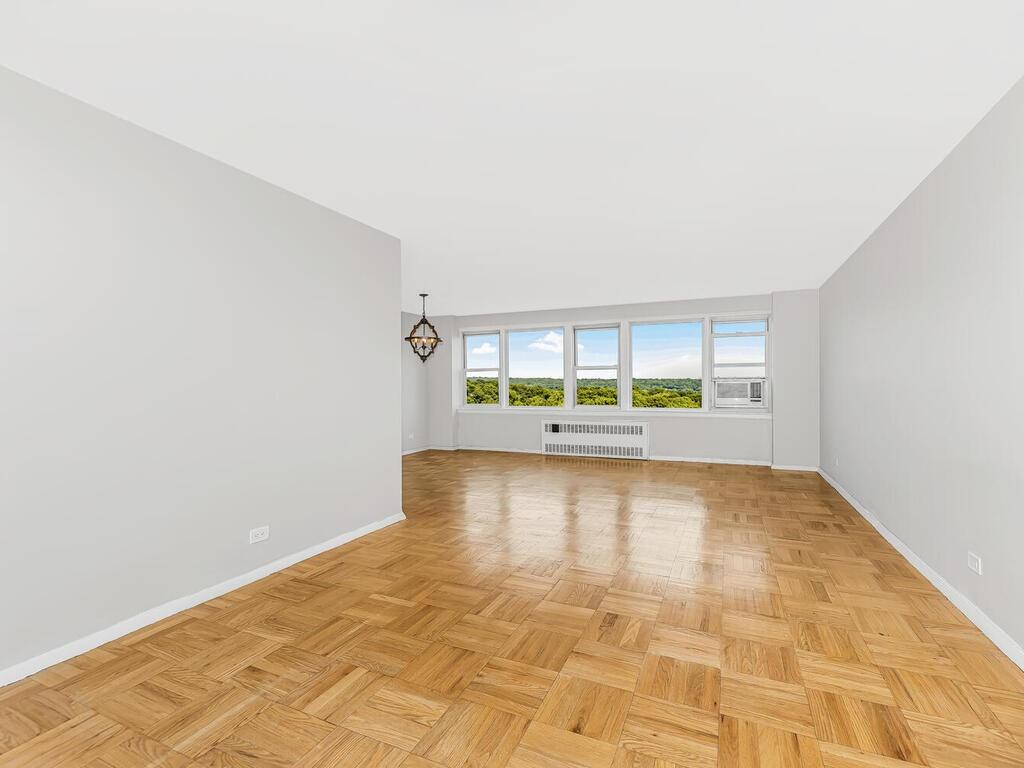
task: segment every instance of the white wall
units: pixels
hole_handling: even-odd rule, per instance
[[[432,409],[431,443],[437,447],[455,447],[513,451],[538,451],[540,442],[540,422],[553,413],[533,411],[493,411],[462,409],[460,333],[465,329],[595,323],[628,319],[652,319],[713,313],[771,313],[773,300],[767,295],[513,313],[438,318],[439,328],[444,324],[450,344],[446,344],[445,355],[431,369],[429,386]],[[670,413],[617,411],[606,414],[561,411],[558,416],[571,419],[642,419],[651,423],[651,455],[659,458],[725,461],[743,463],[768,464],[772,463],[772,419],[770,414]]]
[[[367,371],[374,376],[374,402],[399,403],[399,241],[8,72],[0,69],[0,502],[3,524],[0,552],[3,616],[0,626],[0,672],[26,659],[400,511],[399,409],[365,408]],[[249,546],[248,529],[270,524],[270,541]]]
[[[1024,400],[1021,396],[1024,362],[1024,82],[1019,82],[1009,93],[821,289],[821,456],[823,468],[913,551],[1019,643],[1024,642],[1024,583],[1019,570],[1024,529],[1020,483],[1024,470]],[[984,575],[979,577],[967,569],[968,549],[983,557]]]
[[[400,347],[402,378],[402,452],[411,452],[426,448],[430,445],[429,426],[428,374],[427,366],[431,361],[423,362],[417,357],[404,338],[421,316],[409,313],[401,313],[402,339],[399,343]]]
[[[818,293],[815,289],[772,293],[772,343],[771,348],[772,370],[773,442],[773,466],[815,470],[819,465],[819,389],[818,380],[819,358],[819,320]]]
[[[455,410],[457,405],[455,394],[457,382],[453,367],[461,354],[459,346],[460,342],[455,325],[455,318],[448,316],[430,318],[443,341],[437,348],[426,364],[427,370],[429,415],[428,420],[431,447],[445,449],[457,447]]]

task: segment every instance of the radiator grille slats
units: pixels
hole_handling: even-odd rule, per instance
[[[643,447],[633,446],[610,446],[575,444],[552,444],[546,443],[544,447],[544,453],[566,455],[593,456],[623,458],[645,458]]]
[[[549,433],[586,434],[627,435],[644,435],[647,424],[643,423],[630,424],[565,422],[564,423],[544,422],[544,431]]]
[[[543,453],[553,455],[642,459],[649,459],[649,443],[648,424],[641,422],[614,422],[546,421],[542,423],[541,441]]]

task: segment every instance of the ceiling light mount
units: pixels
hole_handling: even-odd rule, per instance
[[[423,303],[422,318],[415,324],[409,334],[404,340],[410,344],[414,353],[425,363],[428,357],[432,355],[438,345],[443,342],[432,323],[430,323],[425,314],[425,300],[428,294],[420,293]]]

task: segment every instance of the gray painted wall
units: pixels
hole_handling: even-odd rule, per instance
[[[427,382],[428,371],[427,367],[432,361],[432,357],[423,363],[413,352],[404,338],[415,323],[420,319],[420,315],[402,312],[401,317],[402,339],[399,343],[400,347],[402,378],[402,451],[407,452],[423,449],[429,447],[429,406]]]
[[[773,464],[777,466],[816,469],[819,465],[819,320],[818,293],[815,289],[772,293],[772,343],[771,348],[772,370],[773,440]]]
[[[1024,459],[1024,398],[1019,397],[1024,366],[1024,84],[1020,81],[820,290],[821,342],[821,456],[823,468],[926,562],[1015,639],[1024,643],[1024,584],[1018,568],[1024,527],[1020,490]],[[966,567],[968,549],[983,557],[984,576],[977,576]]]
[[[395,403],[401,398],[398,345],[400,243],[392,238],[9,72],[0,69],[0,444],[0,506],[4,523],[0,554],[0,584],[5,585],[0,643],[1,669],[323,541],[400,512],[399,409],[366,407],[365,372],[374,374],[374,402]],[[271,540],[250,546],[248,529],[269,523]]]
[[[455,320],[452,316],[442,316],[431,319],[444,342],[437,349],[427,362],[428,400],[429,408],[428,421],[431,447],[449,449],[457,446],[454,389],[456,385],[456,379],[453,367],[461,354]]]

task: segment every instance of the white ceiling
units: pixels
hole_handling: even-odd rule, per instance
[[[430,291],[430,314],[462,314],[754,293],[819,286],[1024,72],[1024,4],[1018,0],[701,1],[375,0],[330,3],[319,0],[159,0],[8,0],[0,4],[0,64],[392,234],[403,240],[403,306],[418,310],[417,292]]]

